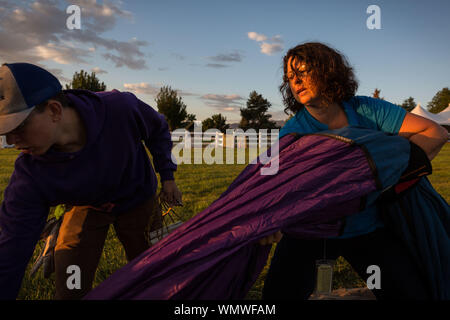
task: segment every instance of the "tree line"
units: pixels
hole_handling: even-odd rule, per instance
[[[450,102],[450,88],[446,87],[436,93],[430,102],[428,102],[427,107],[428,111],[432,113],[436,114],[442,111],[448,107]],[[414,100],[414,98],[410,96],[401,103],[396,104],[405,109],[406,111],[410,112],[418,105]],[[381,98],[380,95],[381,90],[376,87],[372,95],[375,99],[376,98],[384,100],[384,98]]]
[[[180,128],[184,128],[190,131],[194,130],[194,123],[196,116],[187,112],[187,107],[177,92],[169,86],[163,86],[158,93],[155,100],[158,112],[164,115],[171,131]],[[249,95],[245,108],[240,108],[240,113],[241,119],[239,125],[241,129],[245,130],[252,128],[256,130],[265,129],[274,129],[279,128],[274,121],[271,120],[271,115],[267,113],[272,104],[256,91],[252,91]],[[79,72],[75,72],[71,82],[66,85],[66,89],[84,89],[97,92],[106,90],[106,85],[97,78],[95,71],[90,74],[82,70]],[[427,106],[428,110],[432,113],[438,113],[446,108],[450,102],[450,89],[446,87],[436,93]],[[224,132],[229,128],[226,117],[225,118],[220,112],[202,121],[202,131],[214,128]],[[416,103],[413,97],[409,97],[402,102],[399,106],[410,112],[416,107]],[[376,87],[372,95],[374,98],[383,99],[380,95],[381,90]]]
[[[180,128],[184,128],[190,131],[194,130],[194,123],[196,116],[187,112],[187,106],[177,92],[169,86],[163,86],[158,93],[155,100],[158,112],[164,115],[171,131]],[[239,127],[244,130],[251,128],[256,130],[263,129],[274,129],[279,128],[274,121],[269,118],[273,117],[267,113],[272,104],[269,101],[255,91],[251,91],[245,107],[240,109],[241,119]],[[79,72],[75,72],[72,81],[66,85],[66,89],[84,89],[97,92],[106,90],[106,85],[97,78],[95,71],[90,74],[82,70]],[[229,127],[226,117],[219,113],[212,116],[202,121],[202,130],[215,129],[225,132]]]

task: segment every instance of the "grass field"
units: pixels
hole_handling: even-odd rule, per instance
[[[181,164],[175,175],[178,186],[183,193],[184,206],[176,211],[183,220],[187,220],[216,200],[246,165],[195,165]],[[124,250],[114,234],[113,228],[110,228],[108,236],[95,278],[94,287],[100,283],[116,270],[126,264],[126,260]],[[41,270],[32,279],[29,275],[30,267],[43,244],[39,243],[36,248],[34,255],[26,271],[18,299],[52,299],[54,294],[54,274],[48,279],[44,279]],[[450,144],[447,143],[437,158],[433,160],[433,173],[429,178],[436,189],[448,202],[450,198]],[[364,286],[363,282],[344,259],[339,258],[335,267],[335,274],[333,284],[333,288]],[[14,161],[18,154],[17,150],[7,149],[0,149],[0,201],[3,201],[3,192],[7,185],[14,166]],[[259,299],[268,267],[267,265],[248,294],[246,299]]]

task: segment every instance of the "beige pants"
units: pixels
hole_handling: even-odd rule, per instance
[[[110,224],[114,225],[115,231],[125,250],[129,262],[150,247],[145,232],[158,228],[160,219],[156,219],[158,212],[159,214],[156,195],[149,200],[133,209],[116,216],[110,213],[93,209],[87,206],[77,206],[65,213],[58,236],[55,251],[55,262],[56,290],[55,299],[80,299],[91,290],[95,274],[101,255]],[[67,283],[74,271],[69,272],[67,268],[72,265],[79,266],[80,289],[70,287]]]

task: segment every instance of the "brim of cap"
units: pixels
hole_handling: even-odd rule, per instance
[[[4,115],[0,115],[0,135],[4,135],[18,127],[28,116],[33,110],[36,107],[32,107],[20,112]]]

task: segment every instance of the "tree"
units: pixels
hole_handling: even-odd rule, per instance
[[[404,101],[400,106],[406,110],[406,111],[411,112],[416,106],[416,104],[413,97],[409,97],[409,98],[404,100]]]
[[[188,114],[186,110],[186,106],[182,100],[182,98],[178,96],[177,92],[169,86],[163,86],[160,90],[155,100],[157,104],[158,112],[162,113],[165,117],[171,131],[180,128],[184,128],[187,126],[191,126],[193,122],[196,118],[194,114]]]
[[[432,113],[438,113],[445,109],[449,105],[450,101],[450,91],[448,87],[446,87],[436,93],[431,102],[429,102],[427,106],[428,110]]]
[[[373,94],[373,98],[384,100],[384,97],[382,98],[381,99],[379,95],[380,93],[382,91],[377,88],[375,88],[375,90]]]
[[[195,125],[194,121],[196,120],[196,116],[193,114],[187,114],[187,117],[185,121],[183,122],[182,122],[181,126],[185,128],[189,131],[194,131],[194,125]]]
[[[215,114],[213,115],[209,118],[205,119],[202,123],[202,129],[205,131],[209,129],[217,129],[222,132],[225,133],[225,132],[229,127],[229,126],[226,122],[226,117],[224,117],[219,113],[220,114]]]
[[[66,84],[66,89],[83,89],[92,91],[97,92],[106,90],[106,85],[97,78],[95,72],[91,72],[90,76],[86,71],[82,70],[79,72],[76,71],[70,84]]]
[[[273,129],[277,128],[276,123],[270,120],[272,116],[266,113],[271,106],[270,102],[262,97],[262,95],[257,93],[256,91],[252,91],[249,96],[246,108],[241,108],[240,111],[241,116],[240,127],[244,130],[251,128],[256,130],[265,129]]]

